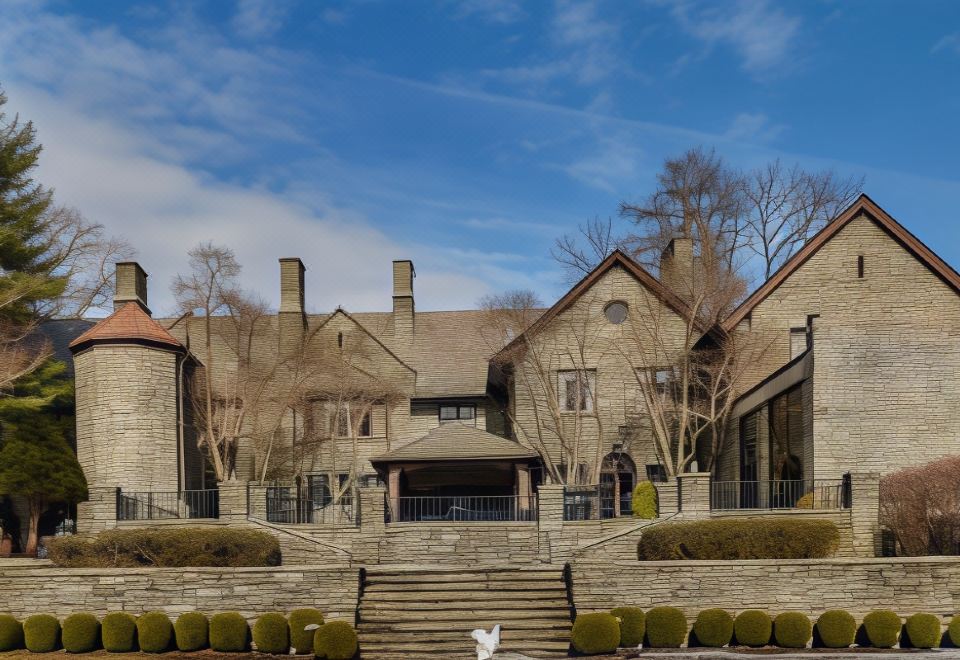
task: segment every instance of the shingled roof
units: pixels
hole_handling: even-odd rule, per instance
[[[82,334],[68,345],[72,352],[92,343],[103,341],[137,341],[175,349],[183,349],[183,345],[156,321],[151,318],[136,302],[129,302]]]
[[[476,427],[454,422],[443,424],[427,433],[422,438],[379,457],[372,458],[370,462],[377,463],[413,461],[480,460],[524,459],[537,457],[536,453],[514,441],[487,432]]]

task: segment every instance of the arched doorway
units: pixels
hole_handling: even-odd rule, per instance
[[[600,517],[604,518],[631,515],[632,511],[632,493],[636,483],[636,470],[635,463],[628,454],[621,452],[612,452],[605,457],[602,464],[600,478]]]

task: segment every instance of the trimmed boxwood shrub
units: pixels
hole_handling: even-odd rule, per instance
[[[341,621],[334,621],[323,624],[315,633],[314,647],[317,657],[329,660],[351,660],[358,652],[358,642],[356,632],[348,623]],[[604,615],[610,617],[609,613]]]
[[[812,637],[812,623],[806,615],[800,612],[785,612],[776,616],[773,625],[774,640],[777,646],[785,648],[805,648]]]
[[[127,653],[136,651],[137,623],[136,618],[127,612],[111,612],[104,616],[101,625],[102,647],[108,652]]]
[[[938,617],[929,613],[917,613],[907,618],[903,630],[903,640],[902,644],[914,648],[939,648],[941,639],[941,625]]]
[[[259,617],[252,628],[252,638],[258,652],[272,654],[286,654],[290,649],[288,621],[284,615],[277,613],[268,613]]]
[[[857,623],[853,616],[843,610],[831,610],[821,614],[816,623],[815,629],[818,645],[830,648],[846,648],[852,645],[856,639]]]
[[[741,520],[731,519],[703,520],[656,525],[644,530],[638,543],[638,556],[641,561],[676,560],[806,559],[830,557],[835,553],[839,539],[838,529],[832,521],[783,518]]]
[[[62,643],[65,650],[69,653],[88,653],[100,648],[100,634],[101,624],[94,615],[87,613],[78,613],[68,616],[62,623]]]
[[[322,613],[315,609],[307,608],[293,610],[289,617],[290,642],[292,647],[297,654],[308,654],[313,653],[313,642],[315,634],[315,630],[303,630],[306,626],[312,624],[323,625],[324,619]]]
[[[733,635],[734,623],[733,617],[723,609],[707,609],[699,613],[694,623],[692,639],[695,638],[697,645],[708,647],[723,647],[730,643]]]
[[[746,610],[737,615],[734,621],[734,639],[738,645],[756,647],[769,645],[772,633],[772,620],[766,612],[759,610]]]
[[[208,620],[204,614],[197,612],[187,612],[179,616],[174,625],[174,633],[177,650],[188,652],[195,651],[206,648],[208,644]]]
[[[863,618],[863,627],[867,642],[875,648],[890,648],[896,645],[899,639],[902,625],[901,619],[895,612],[888,610],[873,610]]]
[[[658,493],[654,484],[648,480],[644,480],[638,482],[633,491],[632,496],[632,513],[633,517],[643,519],[655,519],[658,515],[659,510]]]
[[[960,647],[960,615],[958,615],[953,617],[948,626],[948,634],[949,640],[954,647]]]
[[[137,567],[148,566],[171,567],[220,567],[275,566],[280,564],[280,548],[278,540],[271,534],[259,530],[215,527],[184,527],[167,529],[120,529],[108,530],[95,535],[77,535],[56,537],[47,541],[48,555],[55,565],[63,567]]]
[[[151,611],[140,616],[137,620],[137,634],[140,650],[147,653],[161,653],[169,649],[173,634],[173,627],[169,617],[162,611]]]
[[[209,640],[210,646],[213,650],[223,652],[242,652],[248,649],[250,638],[249,626],[243,616],[236,612],[217,613],[211,618],[209,624]]]
[[[643,642],[645,631],[645,615],[642,609],[635,607],[626,606],[613,609],[611,613],[614,617],[620,619],[620,636],[619,647],[626,647],[635,648]]]
[[[580,653],[590,655],[602,653],[610,653],[616,651],[621,639],[620,625],[613,614],[600,612],[577,615],[572,628],[571,639],[574,648]],[[320,652],[321,648],[318,644],[316,651]]]
[[[61,636],[61,629],[59,621],[53,616],[42,614],[29,616],[23,623],[24,640],[26,648],[32,652],[50,652],[60,648]]]
[[[687,628],[686,618],[682,611],[676,608],[662,606],[653,608],[647,612],[645,625],[646,631],[645,646],[657,648],[677,648],[681,646],[686,638]]]
[[[23,625],[11,615],[4,614],[0,614],[0,652],[4,652],[23,648],[24,641]]]

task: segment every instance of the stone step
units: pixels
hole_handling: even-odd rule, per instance
[[[371,584],[398,583],[403,584],[421,582],[437,583],[444,582],[456,582],[466,580],[475,581],[508,582],[518,580],[537,580],[562,581],[563,573],[555,570],[544,570],[516,569],[511,571],[458,571],[439,573],[423,571],[416,572],[379,573],[368,570],[366,574],[366,583]]]
[[[412,591],[390,592],[374,594],[364,594],[364,600],[370,602],[442,602],[468,604],[514,600],[537,601],[560,601],[561,597],[556,590],[535,590],[515,591],[506,596],[503,592],[495,591],[430,591],[418,592]]]
[[[522,620],[537,620],[565,622],[565,625],[570,626],[569,608],[565,605],[546,608],[540,607],[535,610],[528,610],[518,603],[513,611],[505,608],[493,609],[474,608],[470,609],[438,609],[412,610],[408,608],[385,609],[374,606],[363,606],[360,611],[361,622],[392,622],[423,621],[427,616],[431,621],[452,622],[464,620],[496,623],[515,622]]]
[[[397,654],[408,653],[433,653],[440,656],[446,657],[446,652],[457,651],[469,653],[475,649],[476,643],[471,637],[461,641],[445,640],[431,640],[420,638],[412,638],[406,639],[392,635],[381,638],[368,639],[364,638],[360,643],[361,657],[381,659],[381,651]],[[502,644],[501,651],[511,651],[521,653],[528,653],[532,651],[543,651],[566,652],[569,648],[569,642],[562,640],[532,640],[524,642],[520,640]]]
[[[540,619],[500,621],[488,619],[465,619],[461,621],[441,621],[375,622],[364,622],[358,625],[357,630],[365,633],[406,632],[418,631],[423,632],[433,631],[463,634],[468,637],[472,631],[481,628],[489,630],[499,623],[503,634],[510,638],[525,637],[540,637],[540,633],[555,635],[569,633],[570,621]]]
[[[525,580],[507,581],[486,581],[464,580],[463,581],[435,582],[379,583],[367,583],[364,588],[365,594],[373,595],[383,593],[400,592],[459,591],[464,592],[490,590],[501,592],[526,591],[550,591],[566,594],[566,586],[561,582],[557,580],[548,581],[544,580],[534,581]]]

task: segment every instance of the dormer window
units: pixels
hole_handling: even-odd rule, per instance
[[[441,405],[439,408],[439,420],[441,424],[453,422],[473,423],[476,416],[476,406],[472,404],[452,404],[448,405]]]

